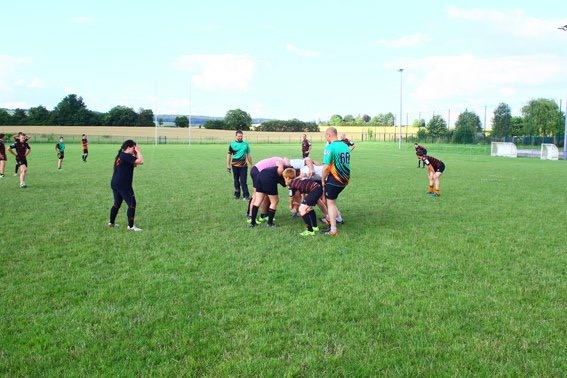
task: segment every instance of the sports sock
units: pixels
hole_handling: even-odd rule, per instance
[[[432,193],[433,193],[434,189],[433,190],[433,185],[430,185],[429,188],[429,192]]]
[[[251,219],[251,224],[256,225],[256,219],[258,212],[259,208],[257,206],[253,206],[252,208]]]
[[[308,231],[312,232],[313,230],[309,213],[306,214],[302,216],[302,217],[304,221]]]
[[[317,219],[316,214],[314,210],[312,210],[306,215],[309,215],[312,227],[317,227]]]
[[[277,210],[269,208],[268,211],[268,224],[273,224],[273,221],[276,211]]]
[[[440,189],[435,189],[435,192],[438,196],[440,193]]]

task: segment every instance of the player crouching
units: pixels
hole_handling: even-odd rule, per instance
[[[293,199],[296,193],[300,193],[304,195],[298,210],[306,225],[306,230],[299,234],[302,236],[314,236],[316,231],[320,231],[317,225],[317,219],[315,211],[313,207],[316,205],[323,194],[323,188],[316,180],[298,177],[294,179],[288,178],[286,176],[285,180],[290,192],[290,197]]]

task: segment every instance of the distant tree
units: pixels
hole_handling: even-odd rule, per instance
[[[16,109],[15,109],[14,113],[11,117],[12,124],[15,125],[27,125],[28,123],[28,118],[26,112],[22,109],[18,108]]]
[[[175,126],[178,127],[186,128],[189,127],[189,120],[187,116],[177,116],[175,119]]]
[[[132,108],[124,106],[116,106],[103,116],[103,124],[107,126],[133,126],[137,125],[138,119],[138,115]]]
[[[87,108],[83,101],[82,97],[78,96],[75,94],[70,94],[63,99],[53,110],[50,115],[50,123],[54,125],[75,125],[79,126],[100,124],[100,120],[97,114],[87,109]]]
[[[160,127],[163,126],[164,122],[163,118],[159,117],[161,118],[158,118],[158,124]]]
[[[473,143],[476,138],[476,134],[482,130],[482,126],[480,119],[476,113],[466,110],[460,114],[455,124],[455,129],[453,133],[453,142],[456,143],[466,144],[467,143]]]
[[[288,132],[319,132],[319,127],[313,122],[308,122],[308,123],[295,119],[285,121],[281,120],[273,120],[265,121],[257,127],[256,131],[265,131]]]
[[[51,123],[55,125],[77,125],[78,123],[77,117],[80,110],[87,108],[83,101],[82,97],[78,97],[76,94],[72,94],[65,97],[54,109],[51,113]]]
[[[522,114],[524,118],[524,122],[525,130],[529,136],[539,135],[540,136],[555,136],[559,134],[560,112],[557,104],[554,100],[540,98],[536,100],[531,100],[527,105],[522,108]]]
[[[229,110],[225,116],[224,121],[226,125],[229,130],[241,130],[245,131],[250,129],[252,122],[251,116],[246,112],[240,109],[232,109],[234,110]]]
[[[427,134],[433,138],[441,138],[447,135],[448,130],[447,128],[447,124],[443,118],[439,115],[434,115],[427,124],[426,128],[427,130]]]
[[[207,120],[203,125],[204,128],[207,129],[218,129],[222,130],[227,129],[227,125],[225,124],[224,120],[219,120],[216,119],[212,120]]]
[[[412,127],[417,128],[418,128],[418,132],[420,128],[424,128],[426,127],[426,123],[424,119],[415,119],[412,124]]]
[[[511,119],[512,121],[511,109],[508,105],[504,103],[500,103],[494,112],[494,116],[492,122],[492,131],[491,136],[497,139],[502,138],[506,138],[511,136]]]
[[[520,136],[524,135],[524,118],[520,116],[512,116],[510,123],[510,128],[511,136]]]
[[[0,109],[0,125],[10,125],[11,123],[11,117],[9,113],[5,110],[4,109]]]
[[[383,123],[381,123],[385,126],[394,126],[395,124],[395,116],[390,112],[389,112],[383,115]]]
[[[42,106],[34,107],[29,109],[28,114],[28,123],[31,125],[50,125],[50,111],[46,109],[46,108]]]
[[[343,123],[350,124],[352,124],[354,122],[355,118],[350,114],[346,114],[343,119]]]
[[[153,110],[140,108],[138,112],[138,120],[137,125],[140,126],[144,126],[142,127],[149,126],[153,127],[155,126],[154,119],[154,115]]]
[[[343,117],[337,114],[333,114],[335,115],[332,115],[329,121],[329,124],[332,126],[339,126],[343,124]]]
[[[362,121],[365,123],[367,123],[371,121],[371,117],[367,114],[363,114],[365,115],[362,115]]]

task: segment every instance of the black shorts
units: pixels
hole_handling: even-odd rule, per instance
[[[325,187],[325,194],[326,198],[333,200],[337,199],[340,193],[344,190],[345,186],[338,186],[327,184]]]
[[[277,184],[278,186],[278,181],[274,179],[271,175],[267,174],[262,174],[263,171],[257,176],[255,184],[255,188],[257,192],[262,193],[269,195],[278,195],[278,191]]]
[[[25,158],[23,159],[16,159],[16,166],[18,167],[24,165],[27,167],[28,166],[27,159]]]
[[[88,149],[83,149],[83,154],[88,154]]]
[[[435,170],[435,172],[443,173],[445,169],[445,165],[443,162],[440,167]]]
[[[302,202],[302,204],[306,205],[311,207],[316,205],[319,199],[322,195],[323,194],[323,190],[321,186],[317,187],[309,193],[305,197]]]
[[[58,159],[63,160],[64,158],[64,152],[58,152],[57,155]]]
[[[252,180],[252,184],[255,189],[256,187],[256,181],[258,176],[260,172],[256,166],[254,166],[251,168],[250,175]]]

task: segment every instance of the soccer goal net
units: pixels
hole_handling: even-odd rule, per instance
[[[544,160],[558,160],[559,156],[559,152],[557,146],[553,144],[542,144],[541,147],[541,159]]]
[[[491,147],[491,156],[496,156],[511,157],[516,158],[517,156],[517,149],[515,144],[510,142],[492,142]]]

